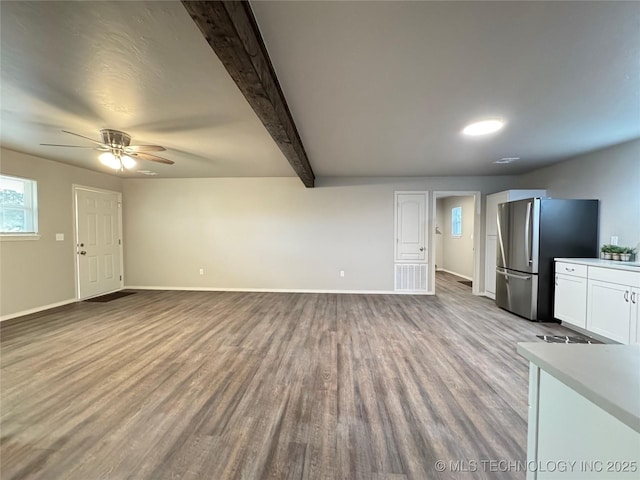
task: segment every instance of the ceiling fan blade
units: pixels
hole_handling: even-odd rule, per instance
[[[46,146],[66,147],[75,148],[93,149],[97,147],[89,146],[70,145],[54,144],[42,143],[39,145]]]
[[[146,153],[141,152],[137,152],[135,153],[131,153],[130,155],[141,159],[171,165],[176,163],[172,161],[158,156]]]
[[[62,132],[66,133],[82,138],[100,146],[104,147],[108,147],[108,145],[85,136],[72,132],[64,130],[62,130]]]
[[[128,152],[135,152],[156,151],[166,151],[166,148],[163,147],[158,145],[131,145],[127,147],[125,147],[125,151]]]

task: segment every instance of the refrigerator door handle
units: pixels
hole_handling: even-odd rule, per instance
[[[506,277],[511,277],[523,280],[529,280],[533,277],[529,276],[519,275],[511,273],[506,272],[498,269],[496,269],[496,273]]]
[[[531,254],[531,219],[532,203],[528,202],[527,204],[525,226],[525,253],[528,265],[533,265],[533,260]]]

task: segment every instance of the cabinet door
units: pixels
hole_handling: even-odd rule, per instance
[[[554,317],[557,319],[575,326],[586,328],[587,286],[587,280],[584,278],[560,274],[556,274],[555,279],[554,302]]]
[[[630,340],[631,292],[631,287],[595,280],[588,280],[587,329],[610,339],[627,345]]]
[[[495,298],[496,284],[496,257],[497,237],[494,235],[486,237],[485,266],[485,291],[487,295],[492,298]]]
[[[630,343],[633,344],[640,345],[640,288],[631,288],[631,306]]]

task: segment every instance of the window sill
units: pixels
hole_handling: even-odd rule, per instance
[[[40,239],[40,235],[31,233],[29,234],[0,234],[0,242],[9,241],[31,241]]]

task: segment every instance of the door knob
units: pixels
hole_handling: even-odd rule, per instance
[[[79,251],[80,255],[86,255],[87,252],[85,251],[80,251],[80,253]]]
[[[420,251],[424,251],[424,247],[420,247],[419,251],[420,249]]]

